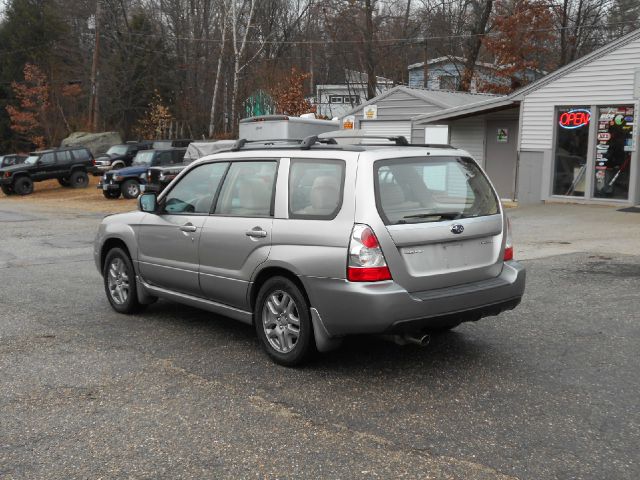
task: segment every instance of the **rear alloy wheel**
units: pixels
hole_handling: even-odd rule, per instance
[[[71,187],[76,188],[86,188],[89,183],[89,178],[86,172],[79,170],[73,171],[69,179]]]
[[[13,191],[19,195],[30,195],[33,191],[33,181],[28,177],[21,177],[14,181]]]
[[[15,193],[11,185],[0,185],[0,188],[5,195],[10,196],[8,195],[12,195]]]
[[[116,199],[120,197],[121,193],[119,190],[103,190],[103,196],[108,199]]]
[[[122,194],[125,198],[129,199],[133,199],[137,198],[140,194],[140,184],[135,180],[131,179],[124,182],[121,187]]]
[[[65,177],[63,178],[59,178],[57,179],[59,184],[64,187],[70,187],[71,185],[69,178]]]
[[[277,363],[287,366],[299,365],[308,359],[315,349],[309,305],[299,288],[289,279],[282,277],[273,277],[266,282],[259,291],[254,313],[254,320],[257,334],[266,353]]]
[[[129,314],[139,312],[144,306],[139,303],[137,295],[135,271],[127,253],[122,248],[113,248],[108,253],[106,257],[103,269],[103,274],[105,290],[108,299],[113,309],[120,313]]]
[[[125,163],[121,161],[116,161],[111,165],[111,169],[114,170],[118,170],[126,167]]]

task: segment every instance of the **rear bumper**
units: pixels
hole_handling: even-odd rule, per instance
[[[471,321],[515,308],[519,303],[524,292],[526,275],[524,267],[516,262],[506,262],[500,275],[493,279],[425,292],[408,292],[393,281],[370,283],[352,283],[345,280],[309,277],[301,277],[309,296],[312,307],[316,308],[324,326],[330,336],[340,336],[352,334],[369,334],[437,328],[456,321]]]

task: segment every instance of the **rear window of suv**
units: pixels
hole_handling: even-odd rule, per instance
[[[374,164],[375,178],[376,200],[379,213],[386,224],[404,224],[434,222],[491,215],[499,213],[499,203],[487,178],[471,158],[463,157],[413,157],[379,161]]]

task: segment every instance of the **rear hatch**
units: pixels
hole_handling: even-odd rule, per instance
[[[499,275],[502,268],[503,219],[498,199],[486,176],[471,158],[447,156],[424,156],[377,161],[374,165],[377,208],[397,251],[384,253],[395,281],[411,292],[429,290],[494,278]]]

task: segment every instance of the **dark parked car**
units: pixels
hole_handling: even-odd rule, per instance
[[[0,187],[7,196],[15,193],[21,195],[27,195],[33,193],[33,183],[50,179],[57,179],[60,184],[66,187],[83,188],[88,186],[89,180],[87,173],[93,166],[94,159],[90,151],[83,147],[71,147],[33,152],[20,164],[0,168]]]
[[[113,170],[105,173],[97,187],[102,190],[105,197],[111,199],[119,198],[121,195],[126,198],[130,199],[138,197],[141,191],[141,184],[146,184],[147,178],[147,172],[151,166],[165,166],[181,164],[186,150],[185,148],[173,148],[168,150],[145,150],[138,153],[133,161],[132,166],[118,170]]]
[[[143,188],[144,193],[152,193],[150,192],[158,193],[162,192],[168,185],[188,164],[181,164],[179,165],[151,167],[147,172],[146,184]]]
[[[28,155],[18,154],[7,154],[9,155],[0,156],[0,168],[8,166],[16,165],[24,162]]]
[[[95,166],[92,173],[97,176],[100,175],[106,171],[119,169],[131,166],[133,160],[138,152],[143,150],[147,150],[152,148],[151,142],[129,142],[125,144],[111,146],[106,153],[97,157],[95,162]]]

